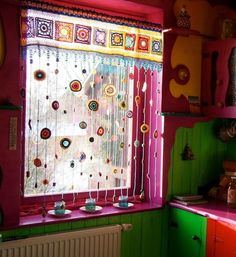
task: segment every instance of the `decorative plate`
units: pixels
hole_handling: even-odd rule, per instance
[[[84,207],[86,206],[82,206],[81,208],[80,206],[80,210],[88,213],[92,213],[97,212],[102,210],[102,207],[100,206],[95,206],[95,210],[88,210]]]
[[[72,212],[73,211],[69,210],[66,209],[64,214],[57,214],[56,215],[55,210],[49,210],[48,213],[49,214],[54,216],[61,217],[71,214]]]
[[[132,203],[128,203],[128,207],[125,207],[119,206],[119,203],[114,203],[113,206],[117,208],[123,209],[127,209],[132,207],[135,205]]]

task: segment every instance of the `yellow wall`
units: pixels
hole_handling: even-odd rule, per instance
[[[172,68],[175,68],[179,64],[183,64],[187,66],[190,71],[190,78],[188,82],[184,85],[178,84],[173,78],[170,82],[170,91],[173,96],[177,98],[183,95],[187,98],[190,96],[200,96],[201,71],[200,69],[201,65],[201,57],[202,41],[201,37],[192,35],[187,37],[185,36],[179,36],[176,40],[175,44],[172,50],[171,61]]]
[[[221,36],[221,29],[222,23],[220,22],[226,18],[231,18],[236,17],[235,12],[227,7],[219,6],[213,6],[208,3],[207,0],[176,0],[173,6],[173,10],[176,17],[177,17],[181,9],[184,5],[190,17],[191,23],[191,29],[187,35],[178,34],[177,38],[172,49],[170,49],[171,53],[171,58],[170,62],[173,70],[178,65],[183,64],[190,70],[190,79],[186,84],[182,85],[178,83],[175,79],[170,80],[169,89],[172,96],[177,99],[183,95],[188,101],[188,96],[194,96],[200,99],[201,95],[201,72],[202,50],[202,43],[206,40],[214,39]],[[198,107],[197,112],[201,111]],[[195,32],[198,32],[197,36]]]

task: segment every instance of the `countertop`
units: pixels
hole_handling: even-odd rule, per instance
[[[206,203],[198,205],[193,205],[187,206],[177,203],[173,201],[170,201],[169,205],[173,207],[179,208],[184,210],[210,218],[216,220],[226,222],[232,225],[236,226],[236,207],[235,209],[228,207],[226,202],[211,199]]]

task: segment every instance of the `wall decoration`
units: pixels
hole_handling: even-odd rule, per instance
[[[34,72],[34,76],[35,80],[41,81],[45,79],[46,77],[46,73],[42,70],[37,70]]]
[[[181,28],[190,29],[191,25],[190,16],[187,11],[185,5],[183,5],[179,12],[178,16],[177,17],[177,27]]]
[[[71,144],[71,140],[68,138],[64,138],[60,141],[60,145],[63,149],[67,149]]]
[[[88,109],[91,111],[97,111],[99,107],[99,105],[98,101],[94,100],[90,100],[88,103]]]
[[[59,102],[57,101],[53,101],[52,104],[52,108],[55,110],[59,109]]]
[[[37,168],[38,167],[42,166],[42,163],[40,159],[39,158],[35,158],[34,160],[34,164]]]
[[[97,130],[97,135],[102,136],[103,136],[103,135],[105,131],[103,127],[99,127]]]
[[[86,129],[87,127],[87,123],[85,121],[81,121],[79,124],[79,127],[82,129]]]
[[[41,138],[46,140],[46,139],[50,138],[51,134],[51,130],[48,128],[43,128],[40,133],[40,136]]]
[[[17,132],[18,118],[16,117],[10,117],[9,124],[9,150],[11,151],[15,151],[17,148]]]
[[[188,144],[186,144],[182,153],[182,160],[193,160],[194,158],[194,156],[190,147]]]
[[[182,160],[194,160],[194,155],[188,143],[188,133],[186,136],[186,140],[187,142],[184,147],[183,151],[181,155],[182,155]]]
[[[82,85],[80,81],[78,80],[74,80],[70,82],[70,89],[74,92],[78,92],[82,90]]]
[[[106,86],[105,84],[104,91],[105,95],[110,96],[114,96],[116,94],[116,90],[115,86],[111,84],[107,84]]]
[[[175,70],[175,78],[176,82],[183,85],[188,83],[188,82],[190,78],[190,72],[187,66],[182,64],[180,64],[176,66],[174,70]]]

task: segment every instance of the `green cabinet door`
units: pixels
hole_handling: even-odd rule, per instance
[[[174,208],[170,208],[170,212],[168,240],[168,257],[205,257],[206,247],[206,230],[207,218],[180,209]]]

